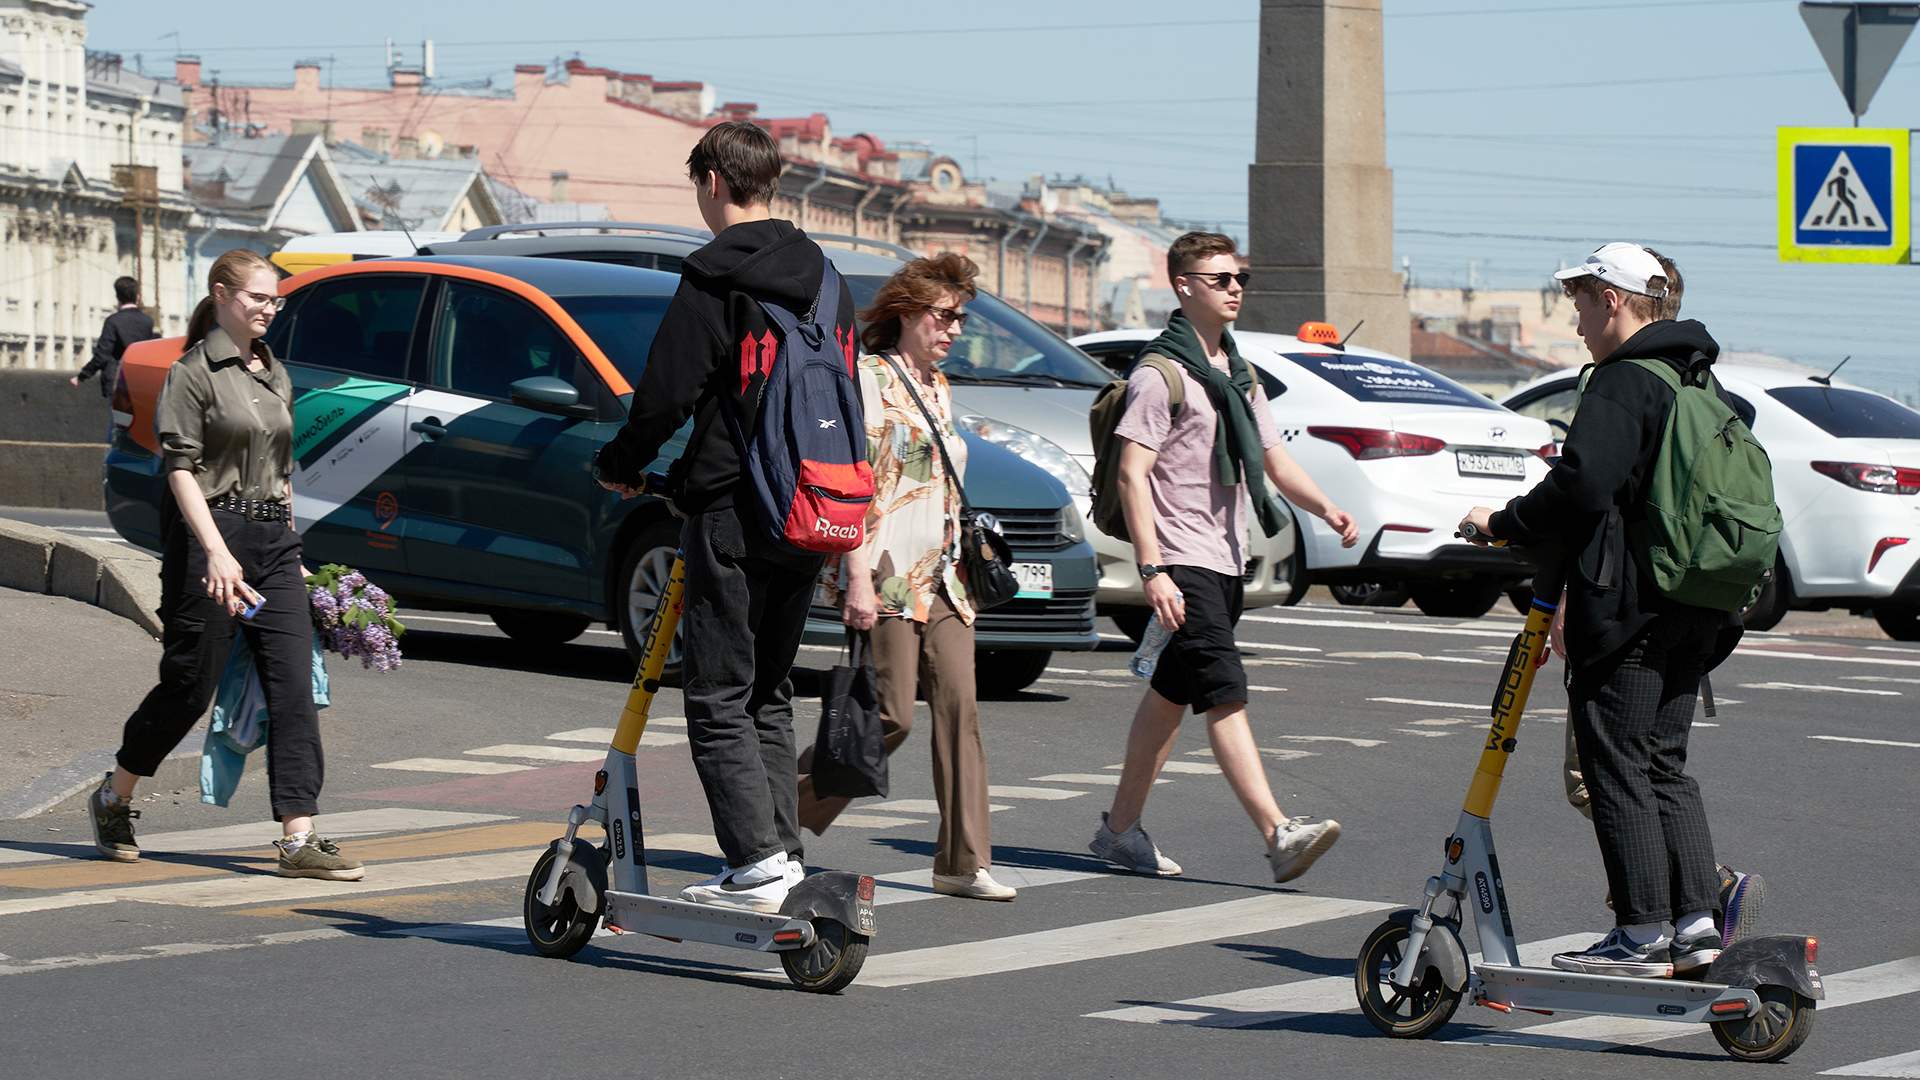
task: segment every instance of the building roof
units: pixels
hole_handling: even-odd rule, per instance
[[[155,105],[185,111],[186,101],[183,87],[173,79],[148,76],[126,68],[118,54],[90,52],[86,54],[86,76],[89,93],[148,99]]]
[[[184,148],[190,189],[195,189],[196,202],[225,209],[265,209],[276,205],[320,137],[314,134],[282,135],[189,145]]]
[[[1500,344],[1464,335],[1428,328],[1417,318],[1413,321],[1410,359],[1416,363],[1448,375],[1465,374],[1473,375],[1502,374],[1524,379],[1531,378],[1543,371],[1557,370],[1558,365]]]
[[[438,226],[452,207],[472,189],[483,175],[478,158],[432,159],[396,159],[353,143],[337,143],[332,146],[335,167],[358,207],[382,226],[398,225],[410,229]],[[481,183],[477,189],[488,201],[493,201],[493,190]]]

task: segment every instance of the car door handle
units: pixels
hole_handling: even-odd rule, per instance
[[[441,424],[437,418],[429,418],[425,420],[415,422],[409,427],[412,431],[421,435],[428,440],[439,439],[447,434],[447,428]]]

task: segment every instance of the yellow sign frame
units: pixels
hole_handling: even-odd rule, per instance
[[[1911,218],[1911,133],[1908,129],[1779,127],[1777,131],[1777,206],[1779,259],[1784,262],[1903,264],[1912,261]],[[1802,245],[1796,236],[1803,211],[1796,196],[1795,149],[1807,145],[1887,147],[1893,153],[1890,204],[1885,210],[1891,229],[1891,244],[1851,246],[1843,244]]]

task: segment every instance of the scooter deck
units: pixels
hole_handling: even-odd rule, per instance
[[[1752,990],[1715,983],[1668,978],[1614,976],[1561,971],[1557,969],[1481,964],[1473,969],[1486,1001],[1517,1008],[1555,1012],[1596,1013],[1687,1023],[1709,1023],[1741,1018],[1759,1010],[1759,999]]]
[[[813,944],[817,935],[807,917],[766,913],[642,894],[610,890],[606,895],[605,923],[611,928],[676,940],[689,941],[768,952],[805,948]]]

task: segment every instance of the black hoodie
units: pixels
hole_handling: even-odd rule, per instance
[[[743,475],[739,454],[720,408],[723,399],[740,407],[744,430],[751,430],[764,381],[763,361],[772,359],[768,344],[780,340],[759,304],[766,300],[802,316],[813,308],[827,260],[821,248],[787,220],[764,220],[733,225],[685,259],[681,281],[655,336],[624,427],[598,454],[599,475],[611,481],[634,484],[690,414],[695,420],[686,450],[669,471],[679,507],[688,514],[731,505]],[[855,333],[854,301],[842,280],[836,329],[847,336]]]
[[[1527,546],[1558,546],[1566,556],[1568,654],[1575,669],[1591,667],[1631,642],[1657,614],[1705,611],[1675,604],[1658,593],[1647,568],[1629,554],[1624,524],[1642,519],[1647,476],[1660,446],[1675,393],[1653,373],[1622,359],[1658,359],[1681,371],[1716,360],[1720,348],[1699,321],[1661,320],[1644,327],[1594,368],[1557,462],[1542,482],[1492,516],[1489,523],[1493,536]],[[1737,640],[1738,616],[1731,616],[1718,651],[1722,658]],[[1733,400],[1720,388],[1720,395],[1732,408]]]

